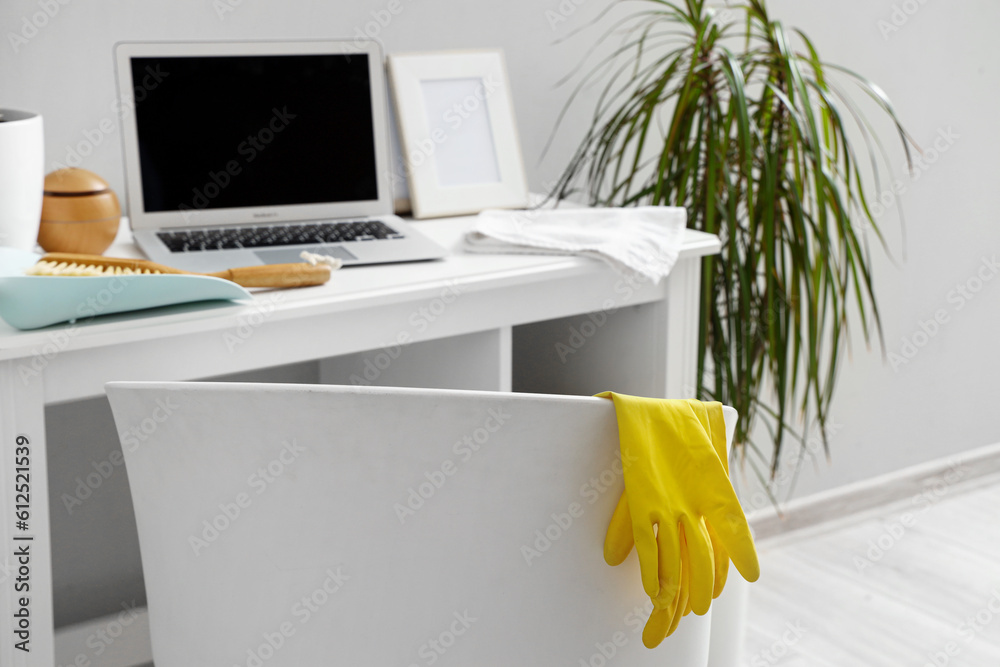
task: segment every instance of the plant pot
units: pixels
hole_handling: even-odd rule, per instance
[[[35,246],[39,230],[44,183],[44,138],[42,117],[34,113],[0,108],[0,245],[31,251]]]

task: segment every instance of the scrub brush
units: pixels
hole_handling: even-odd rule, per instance
[[[301,263],[264,265],[236,268],[213,273],[193,273],[172,268],[146,260],[103,257],[105,256],[64,253],[50,253],[45,255],[33,266],[26,271],[26,275],[43,276],[98,276],[160,274],[198,275],[225,279],[247,288],[258,287],[277,288],[319,285],[328,282],[332,270],[339,269],[342,263],[339,259],[303,252],[302,256],[305,261]]]

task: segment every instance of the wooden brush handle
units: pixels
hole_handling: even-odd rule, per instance
[[[330,267],[322,264],[316,265],[305,263],[294,263],[290,264],[276,264],[236,268],[209,274],[204,274],[229,280],[238,284],[243,287],[263,287],[278,288],[308,286],[324,284],[330,279],[331,273]]]

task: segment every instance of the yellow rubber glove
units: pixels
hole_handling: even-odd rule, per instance
[[[759,567],[752,537],[728,476],[725,451],[725,427],[720,404],[640,398],[607,392],[597,395],[614,400],[623,461],[631,462],[624,469],[626,489],[609,526],[605,544],[605,560],[611,565],[621,564],[636,544],[644,589],[655,605],[643,634],[644,645],[653,648],[674,631],[683,615],[689,611],[704,615],[724,585],[730,556],[748,582],[759,578]]]

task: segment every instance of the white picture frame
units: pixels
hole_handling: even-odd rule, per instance
[[[419,219],[476,213],[487,208],[525,208],[528,204],[528,188],[503,53],[499,50],[464,50],[456,51],[394,54],[389,56],[388,65],[403,158],[406,167],[413,217]]]

